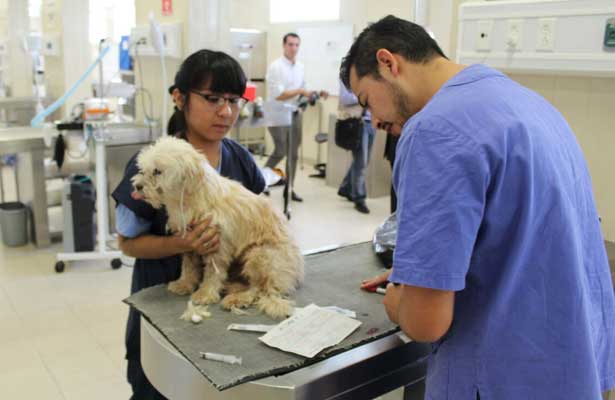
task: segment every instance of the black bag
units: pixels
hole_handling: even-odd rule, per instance
[[[361,146],[363,130],[363,124],[364,122],[362,118],[349,118],[341,120],[337,119],[335,127],[335,142],[338,147],[348,150],[355,150]]]

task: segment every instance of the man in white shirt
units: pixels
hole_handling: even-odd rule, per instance
[[[287,33],[283,39],[283,56],[274,61],[269,67],[267,72],[268,98],[276,101],[297,104],[297,100],[301,96],[309,97],[318,92],[306,90],[303,64],[296,60],[300,44],[300,37],[295,33]],[[290,136],[292,146],[289,160],[290,170],[286,172],[294,181],[298,156],[298,151],[302,138],[302,120],[300,112],[294,112],[292,116],[292,126],[269,126],[269,130],[275,145],[274,151],[266,163],[266,167],[273,168],[287,155],[287,141]],[[301,202],[302,198],[293,191],[291,196],[292,200]],[[320,91],[319,95],[324,98],[328,98],[328,92]]]

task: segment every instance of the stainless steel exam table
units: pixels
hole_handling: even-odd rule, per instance
[[[345,352],[319,362],[280,376],[272,376],[245,383],[220,392],[152,326],[145,319],[141,318],[141,359],[144,371],[154,386],[164,395],[170,399],[243,400],[287,400],[350,399],[354,400],[371,399],[387,393],[386,399],[404,399],[403,387],[422,386],[426,368],[426,357],[430,351],[429,345],[409,341],[403,334],[396,333]]]

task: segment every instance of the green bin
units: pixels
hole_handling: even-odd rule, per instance
[[[20,202],[7,202],[5,203],[0,203],[0,224],[2,235],[2,240],[4,245],[13,247],[26,245],[28,242],[27,219],[27,209],[26,205]]]

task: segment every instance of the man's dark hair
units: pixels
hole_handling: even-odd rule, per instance
[[[376,22],[369,25],[357,38],[342,61],[340,72],[340,78],[346,87],[350,88],[350,69],[354,66],[358,77],[361,78],[367,75],[371,75],[375,78],[380,78],[376,53],[380,49],[386,49],[392,53],[400,55],[412,62],[419,63],[426,63],[438,56],[446,58],[443,52],[434,39],[420,25],[389,15]]]
[[[290,32],[285,35],[284,34],[283,40],[283,44],[286,44],[287,40],[288,37],[292,37],[296,38],[300,40],[300,39],[299,35],[293,32]]]

